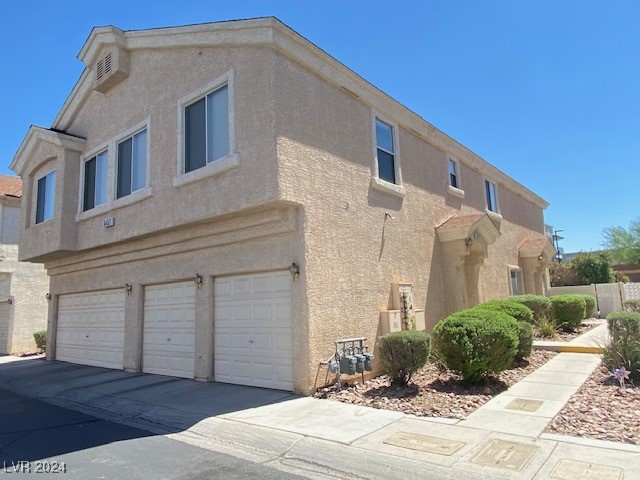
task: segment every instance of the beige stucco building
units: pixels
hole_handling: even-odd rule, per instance
[[[365,335],[371,348],[386,329],[401,290],[409,292],[419,325],[429,328],[451,311],[515,291],[543,293],[549,245],[544,236],[544,200],[420,118],[274,18],[125,32],[113,27],[94,28],[78,57],[87,67],[50,129],[31,127],[11,166],[26,184],[19,255],[25,260],[43,263],[51,277],[47,358],[139,371],[307,392],[324,383],[326,370],[319,364],[333,352],[335,339]]]
[[[20,207],[22,191],[22,182],[20,178],[0,174],[0,354],[34,352],[36,348],[33,333],[46,328],[47,320],[47,302],[45,296],[48,291],[49,279],[45,270],[41,264],[18,261],[18,244],[20,228]]]

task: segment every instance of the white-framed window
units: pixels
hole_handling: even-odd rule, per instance
[[[375,122],[376,149],[377,175],[380,179],[393,184],[397,184],[396,167],[396,149],[394,137],[394,127],[376,117]]]
[[[147,183],[147,129],[145,128],[132,135],[124,140],[119,142],[117,146],[117,164],[116,187],[116,198],[121,198],[146,187]]]
[[[85,211],[92,209],[106,202],[107,201],[108,171],[108,150],[104,150],[91,158],[84,162],[84,179],[82,205],[82,210]]]
[[[461,189],[460,182],[459,167],[459,163],[455,160],[449,157],[448,160],[448,181],[450,186],[454,188]]]
[[[519,267],[513,266],[509,266],[508,270],[509,272],[510,289],[511,295],[520,295],[524,294],[522,273]]]
[[[227,83],[219,86],[212,91],[184,107],[184,174],[203,167],[219,159],[229,156],[230,152],[229,117],[229,89]]]
[[[485,185],[486,208],[490,211],[495,213],[499,213],[499,208],[497,191],[497,187],[495,183],[485,179],[484,183]]]
[[[36,216],[35,223],[38,224],[43,222],[52,218],[54,214],[55,198],[55,185],[56,173],[54,169],[37,180],[36,211]]]

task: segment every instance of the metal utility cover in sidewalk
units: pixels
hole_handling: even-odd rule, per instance
[[[556,465],[550,475],[550,477],[565,480],[572,480],[582,478],[587,478],[591,480],[622,480],[623,476],[623,470],[619,468],[594,464],[572,460],[562,459]]]
[[[484,466],[502,468],[520,471],[527,465],[539,448],[536,446],[500,440],[491,440],[488,444],[482,451],[471,460],[472,463]]]
[[[423,451],[436,454],[449,456],[452,455],[466,445],[464,442],[452,441],[434,437],[415,434],[404,432],[398,432],[385,440],[383,443],[409,449]]]
[[[504,407],[507,409],[521,411],[529,412],[533,412],[537,411],[544,402],[539,400],[532,400],[521,398],[516,398]]]

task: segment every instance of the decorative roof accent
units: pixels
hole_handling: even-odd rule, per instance
[[[547,258],[551,258],[556,254],[556,250],[546,236],[535,239],[531,239],[524,242],[519,249],[519,255],[524,258],[546,256]]]
[[[470,238],[475,241],[475,235],[481,235],[488,245],[493,243],[501,234],[499,229],[487,213],[477,214],[458,216],[454,216],[436,228],[439,240],[445,242]]]

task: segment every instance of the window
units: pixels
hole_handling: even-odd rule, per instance
[[[521,295],[525,292],[523,292],[522,284],[523,284],[521,271],[517,268],[509,268],[511,295]]]
[[[85,162],[84,167],[83,211],[89,210],[106,202],[107,198],[107,166],[108,156],[107,151],[98,154]]]
[[[52,218],[54,214],[55,186],[55,169],[39,179],[37,183],[36,221],[35,222],[36,224],[41,223]]]
[[[395,163],[394,142],[393,137],[393,127],[376,118],[375,123],[377,154],[378,177],[381,179],[396,184]]]
[[[147,130],[145,129],[135,134],[126,140],[118,144],[117,153],[117,198],[121,198],[145,187],[147,174]]]
[[[497,192],[495,183],[485,180],[485,188],[487,209],[493,212],[498,213]]]
[[[455,188],[460,188],[459,184],[458,163],[455,161],[451,159],[450,158],[448,162],[449,164],[449,185]]]
[[[210,163],[229,155],[229,129],[228,86],[224,85],[196,101],[186,106],[184,110],[185,134],[185,158],[184,169],[185,173],[201,168]]]

